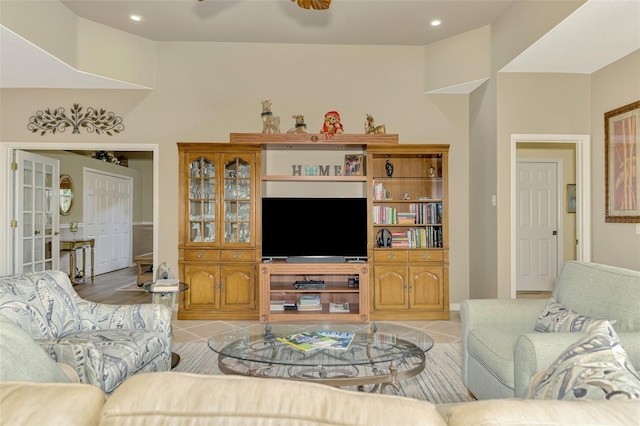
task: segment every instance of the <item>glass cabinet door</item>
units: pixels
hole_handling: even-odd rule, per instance
[[[216,243],[216,164],[212,159],[203,156],[193,159],[189,164],[189,169],[188,186],[189,192],[188,214],[189,226],[188,235],[189,242],[196,243]]]
[[[241,158],[236,157],[229,159],[225,159],[225,166],[223,182],[224,188],[223,200],[224,206],[224,243],[251,243],[251,213],[252,185],[251,176],[253,163]]]

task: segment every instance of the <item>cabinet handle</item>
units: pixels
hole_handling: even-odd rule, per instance
[[[205,258],[206,257],[206,253],[202,252],[198,252],[197,255],[198,258],[201,259]]]
[[[236,252],[234,252],[233,257],[235,259],[240,259],[242,257],[242,253]]]
[[[395,253],[388,253],[387,255],[387,259],[394,259],[395,257]]]
[[[422,255],[423,259],[427,260],[431,258],[430,254],[424,254]]]

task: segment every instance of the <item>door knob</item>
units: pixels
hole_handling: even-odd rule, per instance
[[[552,235],[557,235],[557,231],[554,230],[552,233]]]

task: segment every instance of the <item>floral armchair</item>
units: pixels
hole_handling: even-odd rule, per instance
[[[91,302],[80,298],[73,288],[67,275],[60,271],[46,271],[10,276],[0,277],[0,318],[19,324],[55,361],[70,365],[79,376],[81,382],[100,386],[105,392],[110,393],[129,376],[140,372],[165,371],[170,370],[171,312],[164,306],[155,304],[109,305]]]

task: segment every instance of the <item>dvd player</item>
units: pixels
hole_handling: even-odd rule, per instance
[[[320,280],[300,280],[293,284],[294,288],[298,290],[322,290],[326,287],[324,281]]]

